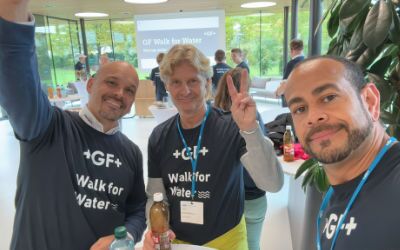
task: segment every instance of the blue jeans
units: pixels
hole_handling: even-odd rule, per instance
[[[267,208],[267,200],[265,195],[261,197],[253,200],[245,200],[244,210],[246,225],[247,233],[247,237],[249,250],[260,250],[260,238],[264,220]]]

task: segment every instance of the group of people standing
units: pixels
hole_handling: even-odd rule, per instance
[[[87,88],[90,97],[87,106],[79,113],[70,112],[51,106],[46,95],[41,91],[34,42],[34,17],[27,12],[28,0],[1,0],[0,17],[0,105],[8,112],[10,121],[21,147],[15,204],[16,210],[11,249],[92,249],[107,249],[114,238],[112,229],[124,224],[136,243],[140,241],[146,226],[145,206],[149,207],[153,193],[162,192],[169,205],[171,236],[174,242],[208,246],[217,249],[244,250],[249,248],[246,231],[243,170],[247,171],[257,189],[269,192],[278,192],[283,184],[283,173],[270,140],[264,137],[254,101],[248,93],[249,83],[248,70],[233,71],[222,77],[217,92],[223,88],[225,95],[218,100],[218,108],[211,105],[206,98],[211,89],[212,70],[208,58],[193,45],[175,45],[165,55],[160,65],[160,76],[178,111],[177,115],[157,126],[150,135],[148,146],[148,182],[145,190],[141,150],[119,130],[118,120],[129,112],[134,102],[139,80],[135,69],[126,62],[110,62],[101,67],[94,77],[88,79]],[[389,138],[379,120],[379,92],[375,85],[364,81],[362,71],[353,63],[341,58],[319,57],[305,60],[297,65],[289,76],[284,94],[291,112],[299,140],[307,152],[323,164],[332,186],[320,211],[317,243],[321,249],[400,249],[398,231],[400,202],[397,198],[400,194],[400,146],[394,138]],[[154,242],[149,231],[145,237],[143,250],[154,249]],[[332,227],[333,221],[337,221],[337,227]]]
[[[212,91],[209,97],[215,97],[216,92],[219,80],[224,74],[233,68],[226,63],[226,56],[224,50],[217,50],[214,57],[215,61],[215,65],[212,66],[213,73],[211,78],[212,82]],[[168,96],[165,86],[165,83],[161,80],[160,73],[160,63],[164,57],[165,53],[159,53],[156,58],[158,66],[152,69],[150,75],[149,79],[154,83],[155,89],[156,101],[162,101],[164,97]],[[237,64],[236,68],[241,68],[246,69],[249,74],[250,72],[249,67],[245,59],[245,56],[241,49],[237,48],[231,49],[231,58],[233,62]]]

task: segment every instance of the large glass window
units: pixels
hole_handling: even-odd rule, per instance
[[[244,16],[230,16],[226,17],[226,36],[227,60],[228,64],[235,66],[230,57],[230,50],[235,47],[241,48],[244,52],[250,68],[251,77],[258,76],[280,76],[282,73],[282,48],[284,27],[283,24],[283,13],[277,13],[273,14],[260,12]]]
[[[91,20],[89,21],[85,21],[85,27],[87,44],[89,65],[90,65],[90,70],[92,74],[98,70],[99,64],[99,59],[102,54],[107,54],[112,61],[114,57],[110,27],[110,20]]]
[[[309,24],[310,10],[309,12],[310,6],[310,0],[305,0],[299,5],[298,22],[298,38],[303,40],[304,44],[304,55],[308,56],[308,51],[309,35],[314,35],[309,33]],[[327,21],[329,18],[329,14],[321,27],[322,36],[321,41],[321,54],[326,54],[329,45],[330,39],[327,30]],[[332,0],[324,0],[322,7],[322,12],[324,13],[332,3]]]
[[[126,61],[138,68],[137,52],[136,47],[136,41],[135,37],[136,35],[135,28],[135,24],[133,20],[114,20],[111,22],[112,38],[113,38],[114,54],[115,60],[119,60]],[[148,75],[148,73],[138,72],[140,78],[143,79]]]
[[[226,26],[226,45],[227,63],[232,66],[236,66],[232,61],[230,55],[230,49],[237,47],[243,50],[250,68],[251,77],[259,76],[274,77],[281,77],[283,69],[283,50],[284,24],[283,11],[274,13],[258,12],[252,14],[236,16],[226,16],[225,22]],[[38,16],[36,18],[36,44],[38,56],[40,76],[44,84],[64,84],[75,80],[74,64],[78,61],[78,55],[82,53],[79,25],[77,21]],[[137,68],[137,57],[134,21],[130,19],[123,20],[85,20],[85,31],[90,69],[92,74],[98,70],[99,64],[99,59],[102,54],[107,54],[110,60],[126,60]],[[310,0],[305,0],[299,5],[298,22],[298,37],[303,40],[305,45],[304,54],[308,54],[309,18],[309,12]],[[329,42],[325,23],[322,27],[322,54],[326,53]],[[148,73],[138,72],[141,79],[147,77]],[[332,0],[324,1],[325,10]]]
[[[51,57],[51,52],[49,44],[48,34],[49,32],[45,17],[40,15],[35,15],[35,40],[36,52],[38,63],[38,69],[42,84],[52,86],[54,82],[52,77],[53,73],[53,67]]]
[[[307,58],[308,54],[309,32],[309,27],[310,27],[309,23],[310,13],[309,8],[310,10],[310,2],[309,0],[305,0],[299,5],[298,18],[298,31],[297,38],[302,40],[303,42],[304,48],[303,53]]]
[[[70,28],[71,21],[67,20],[54,18],[48,18],[49,31],[50,39],[50,44],[52,52],[52,56],[55,72],[53,79],[53,82],[59,85],[63,85],[69,82],[75,81],[74,60],[74,50],[72,45],[72,41],[71,37],[74,35],[77,38],[76,27],[72,36]]]

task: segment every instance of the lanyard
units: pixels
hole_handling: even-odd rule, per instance
[[[394,142],[398,141],[393,137],[391,137],[380,151],[371,164],[353,193],[353,194],[348,203],[342,216],[341,216],[335,231],[334,237],[333,237],[330,250],[333,250],[340,230],[348,213],[359,193],[362,188],[370,175],[377,165],[383,156],[391,146]],[[316,241],[318,250],[321,250],[320,231],[320,222],[323,216],[323,214],[334,191],[332,187],[330,187],[325,196],[319,210],[317,221],[317,236]]]
[[[191,153],[191,152],[186,142],[179,124],[179,118],[178,116],[177,123],[177,127],[182,141],[184,145],[187,156],[190,158],[192,169],[192,190],[191,195],[193,201],[196,191],[197,193],[196,188],[195,173],[197,168],[198,158],[199,153],[201,145],[202,137],[204,130],[205,123],[209,114],[210,108],[208,104],[207,106],[206,113],[202,121],[199,136],[198,138],[196,152]],[[195,151],[195,149],[192,150]],[[192,156],[196,155],[195,156],[195,157]]]

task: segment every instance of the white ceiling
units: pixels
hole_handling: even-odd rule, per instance
[[[131,18],[135,15],[140,14],[153,14],[177,12],[182,11],[186,12],[193,11],[200,11],[221,9],[225,10],[226,15],[246,14],[257,13],[261,10],[263,12],[283,12],[283,6],[290,6],[291,0],[277,0],[277,5],[272,7],[256,9],[244,9],[239,6],[244,2],[258,1],[256,0],[176,0],[170,0],[166,3],[158,4],[138,4],[130,4],[126,3],[122,0],[32,0],[30,4],[30,9],[33,13],[50,16],[71,19],[78,19],[73,15],[78,12],[101,12],[109,14],[109,18],[115,19],[118,18]],[[305,5],[308,7],[305,3],[309,0],[299,0],[299,6]]]

